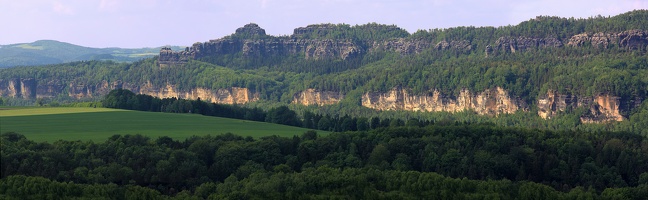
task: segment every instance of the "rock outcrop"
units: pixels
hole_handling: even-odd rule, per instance
[[[94,92],[96,88],[95,85],[91,85],[82,83],[70,83],[68,89],[68,96],[78,99],[85,98],[91,98],[94,96]]]
[[[472,110],[479,114],[488,115],[511,114],[521,109],[525,109],[525,105],[520,101],[510,97],[508,92],[499,87],[493,89],[487,90],[480,93],[474,94],[467,90],[462,90],[459,95],[455,98],[444,95],[435,90],[431,94],[423,95],[412,95],[408,90],[400,88],[395,88],[386,93],[367,93],[362,96],[362,106],[378,110],[398,110],[417,111],[438,112],[442,111],[447,112],[458,112],[466,110]]]
[[[197,99],[199,98],[204,101],[222,104],[243,104],[259,100],[259,94],[250,91],[249,89],[245,88],[234,87],[225,89],[219,89],[215,90],[203,88],[196,88],[186,91],[178,90],[174,85],[167,85],[164,87],[153,87],[150,83],[140,87],[130,88],[125,88],[137,93],[149,95],[161,98],[170,98],[174,97],[182,99]]]
[[[472,46],[470,42],[466,40],[454,41],[449,42],[444,40],[435,44],[431,41],[419,39],[414,39],[398,38],[382,41],[375,41],[371,47],[370,51],[390,51],[399,53],[405,55],[410,55],[419,54],[428,49],[433,48],[440,51],[449,50],[455,50],[461,52],[468,52],[472,50]]]
[[[316,105],[320,106],[333,104],[337,103],[343,99],[344,95],[337,92],[327,91],[318,91],[314,89],[309,89],[296,93],[293,97],[292,104],[311,105]]]
[[[292,37],[302,38],[321,37],[325,36],[332,32],[336,30],[337,25],[333,24],[317,24],[313,25],[309,25],[305,27],[301,27],[294,29]]]
[[[648,31],[642,30],[630,30],[617,33],[605,33],[601,32],[593,33],[583,33],[572,36],[569,40],[567,44],[568,46],[577,47],[588,45],[598,48],[609,48],[613,46],[616,46],[633,50],[646,50],[648,46]]]
[[[269,57],[274,56],[303,54],[307,60],[336,59],[346,60],[360,55],[364,50],[359,46],[349,40],[337,40],[325,39],[321,40],[305,39],[266,39],[262,40],[246,40],[242,41],[241,51],[244,56],[251,57]],[[203,52],[207,49],[212,52],[223,52],[226,50],[218,50],[222,46],[228,46],[219,43],[235,44],[235,41],[229,41],[225,40],[219,40],[199,45],[194,45],[194,48],[198,49],[198,52]],[[204,54],[199,54],[197,57],[208,56]],[[236,53],[236,52],[225,52],[229,54]]]
[[[35,99],[37,96],[37,82],[35,79],[31,78],[19,79],[15,78],[15,79],[4,80],[0,80],[0,96],[7,96],[16,98],[29,99]]]
[[[63,92],[66,87],[66,84],[62,83],[62,81],[58,80],[53,80],[45,82],[41,81],[38,82],[37,87],[36,94],[37,98],[52,98],[58,96]]]
[[[372,51],[390,51],[399,53],[405,55],[419,54],[425,50],[430,48],[434,45],[430,41],[424,40],[410,40],[403,38],[397,38],[399,39],[394,39],[383,41],[375,41],[372,47]]]
[[[560,112],[564,112],[568,110],[573,108],[582,106],[584,104],[588,104],[585,102],[579,102],[575,96],[558,94],[558,93],[550,90],[546,95],[541,95],[538,99],[537,103],[538,111],[538,115],[544,119],[550,119],[556,116]]]
[[[359,56],[365,51],[359,44],[347,39],[342,40],[324,39],[311,39],[293,36],[294,37],[265,37],[265,31],[256,24],[248,24],[243,27],[238,29],[234,35],[227,37],[202,43],[196,43],[189,47],[184,51],[178,52],[174,52],[167,48],[161,49],[158,63],[163,64],[175,64],[187,62],[188,59],[197,59],[211,56],[242,53],[246,57],[258,58],[265,57],[293,55],[304,55],[305,59],[317,60],[324,59],[340,59],[345,60]],[[299,28],[295,30],[295,34],[304,34],[315,31],[320,32],[327,31],[321,27],[310,27],[305,28]]]
[[[114,89],[120,88],[127,89],[139,94],[145,94],[161,98],[169,98],[173,97],[185,99],[200,99],[206,101],[223,104],[243,104],[259,100],[259,94],[246,88],[235,87],[220,89],[195,88],[187,90],[179,90],[173,85],[169,84],[163,87],[155,87],[150,82],[142,85],[136,84],[124,83],[120,81],[109,82],[105,81],[97,84],[92,84],[77,82],[72,82],[65,84],[58,80],[54,80],[43,82],[38,82],[32,78],[20,79],[0,80],[0,96],[4,96],[27,99],[44,98],[50,98],[58,96],[67,90],[67,96],[77,99],[92,98],[101,97]]]
[[[581,117],[580,119],[582,123],[597,123],[615,121],[622,121],[625,119],[620,113],[620,98],[608,95],[600,95],[595,97],[594,98],[593,105],[590,106],[589,113]]]
[[[220,89],[194,88],[187,90],[179,90],[175,85],[167,84],[166,86],[160,87],[153,86],[150,82],[142,85],[135,85],[118,81],[113,83],[104,82],[100,84],[102,86],[71,85],[70,88],[77,88],[74,93],[70,93],[70,97],[81,98],[87,98],[99,95],[105,95],[111,90],[119,88],[127,89],[138,94],[144,94],[160,98],[170,98],[174,97],[182,99],[197,99],[199,98],[204,101],[223,104],[243,104],[259,100],[259,94],[251,91],[246,88],[233,87]]]
[[[239,35],[243,35],[245,37],[252,37],[252,38],[260,36],[265,36],[266,34],[265,30],[261,28],[261,27],[254,23],[249,23],[251,24],[244,25],[244,27],[238,28],[235,32],[235,34]]]
[[[573,109],[581,107],[588,107],[588,111],[580,117],[581,123],[602,123],[614,121],[622,121],[626,118],[621,114],[620,98],[609,95],[599,95],[592,97],[582,97],[571,95],[560,94],[550,90],[547,94],[539,97],[537,102],[538,110],[538,115],[544,119],[551,119],[563,112],[571,111]]]
[[[190,50],[190,48],[185,49],[185,51],[174,52],[171,48],[167,47],[163,47],[160,51],[160,53],[158,59],[158,64],[162,67],[166,65],[170,65],[186,63],[190,58],[194,58],[195,56],[195,52]]]
[[[454,51],[464,53],[469,53],[481,45],[487,57],[500,54],[514,53],[531,49],[558,48],[565,46],[579,47],[586,44],[601,48],[607,48],[617,46],[634,50],[646,50],[648,45],[648,31],[640,30],[631,30],[615,33],[584,33],[575,35],[571,37],[550,37],[506,36],[498,38],[492,42],[485,44],[474,44],[469,40],[439,40],[427,38],[405,37],[385,38],[365,41],[356,39],[331,37],[331,33],[342,32],[346,29],[333,24],[325,24],[311,25],[294,29],[293,35],[276,37],[266,35],[266,31],[256,24],[248,24],[243,27],[237,29],[234,35],[202,43],[195,43],[192,47],[188,47],[185,51],[175,52],[168,48],[161,48],[158,63],[162,66],[173,64],[185,63],[190,59],[196,59],[221,55],[242,55],[248,58],[265,58],[279,56],[303,56],[308,60],[337,59],[346,60],[359,57],[368,52],[381,51],[396,52],[405,55],[411,55],[418,54],[431,49],[439,51]],[[388,31],[401,30],[394,26],[389,29],[381,28],[380,31]]]
[[[495,42],[494,46],[487,46],[487,52],[489,47],[491,47],[493,52],[510,53],[514,53],[520,51],[524,51],[529,49],[533,49],[554,47],[562,47],[563,43],[556,38],[549,37],[547,38],[539,38],[517,37],[500,37]]]

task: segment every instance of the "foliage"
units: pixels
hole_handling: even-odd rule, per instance
[[[23,195],[59,195],[76,197],[93,194],[120,196],[130,189],[153,195],[190,196],[194,195],[204,198],[286,198],[299,199],[332,195],[350,198],[449,198],[490,197],[526,199],[538,195],[542,198],[571,198],[575,195],[597,198],[628,198],[641,199],[646,197],[645,177],[648,167],[648,143],[646,138],[626,133],[594,133],[566,131],[557,132],[511,128],[500,128],[486,125],[460,126],[435,126],[415,127],[381,128],[370,131],[335,133],[321,138],[311,131],[300,137],[284,137],[270,136],[257,139],[229,134],[188,138],[183,141],[164,137],[153,139],[139,135],[115,135],[100,144],[90,141],[59,141],[52,143],[36,143],[17,133],[6,133],[1,135],[0,194],[16,198],[29,198]],[[28,188],[42,188],[40,192],[32,191]],[[87,190],[105,192],[91,193],[80,192]]]

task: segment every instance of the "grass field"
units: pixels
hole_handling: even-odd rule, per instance
[[[272,135],[287,136],[300,135],[309,129],[266,123],[234,119],[204,116],[195,114],[181,114],[146,112],[99,108],[22,108],[14,109],[5,107],[0,109],[0,133],[13,132],[25,135],[28,139],[36,141],[81,140],[103,141],[115,134],[141,134],[154,139],[164,135],[176,139],[183,139],[195,135],[216,135],[229,132],[243,136],[259,137]]]

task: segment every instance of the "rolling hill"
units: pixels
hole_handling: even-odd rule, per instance
[[[0,68],[19,66],[25,66],[44,65],[86,60],[109,60],[121,62],[131,62],[146,58],[152,57],[157,55],[160,48],[143,48],[135,49],[113,48],[97,48],[85,47],[68,43],[52,40],[39,40],[31,43],[24,43],[5,45],[0,45]],[[168,48],[179,50],[183,47],[174,46]]]

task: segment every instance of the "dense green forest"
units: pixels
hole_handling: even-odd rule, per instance
[[[502,128],[489,125],[432,125],[424,127],[391,127],[366,131],[335,133],[320,138],[314,130],[292,138],[271,136],[256,139],[228,134],[213,136],[193,137],[179,142],[166,137],[154,139],[139,135],[116,135],[101,143],[86,141],[59,141],[52,143],[36,143],[17,133],[3,133],[2,140],[0,195],[6,198],[70,198],[74,197],[95,198],[117,198],[123,196],[149,198],[173,197],[180,198],[286,198],[295,199],[328,197],[373,199],[410,198],[465,198],[469,199],[494,198],[554,198],[565,199],[585,198],[604,199],[645,199],[648,195],[648,141],[643,137],[630,133],[563,131],[546,131],[534,129]]]

